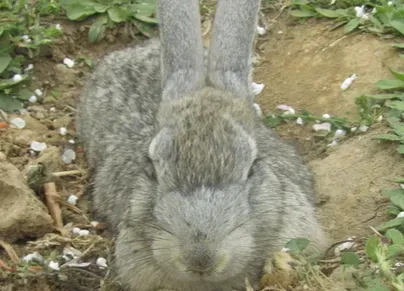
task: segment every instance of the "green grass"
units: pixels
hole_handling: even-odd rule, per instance
[[[0,4],[0,109],[9,112],[15,112],[22,109],[31,96],[35,96],[35,92],[30,89],[31,71],[27,69],[36,57],[49,45],[55,42],[58,37],[63,34],[63,29],[56,25],[55,17],[68,19],[74,21],[89,21],[91,25],[88,36],[89,42],[97,42],[104,38],[106,30],[122,22],[129,24],[142,34],[149,36],[156,30],[156,21],[154,13],[156,0],[133,1],[129,0],[116,0],[112,1],[106,0],[40,0],[36,1],[26,0],[2,0]]]

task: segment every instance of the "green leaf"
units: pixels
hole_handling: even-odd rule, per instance
[[[107,16],[105,15],[100,15],[92,24],[89,30],[88,39],[90,43],[93,43],[99,41],[103,38],[106,26],[106,25],[108,22]]]
[[[396,178],[391,181],[393,181],[397,183],[404,184],[404,177],[398,177],[400,178]]]
[[[398,256],[404,254],[404,246],[399,244],[392,244],[394,245],[390,245],[387,250],[387,259],[390,259]]]
[[[383,231],[392,228],[398,227],[404,225],[404,217],[399,217],[401,218],[396,218],[386,222],[379,226],[377,228],[378,231]]]
[[[386,237],[390,238],[393,242],[395,244],[403,245],[404,247],[404,237],[402,233],[396,229],[390,229],[385,233]]]
[[[395,79],[383,79],[385,80],[381,80],[376,83],[376,88],[378,89],[385,90],[400,89],[404,89],[404,81]]]
[[[18,99],[23,100],[28,100],[31,96],[35,95],[34,93],[29,90],[25,89],[20,89],[18,92]]]
[[[16,82],[12,78],[10,79],[0,79],[0,90],[2,90],[11,87],[20,83],[26,80],[28,76],[29,75],[21,75],[22,79],[21,80]]]
[[[291,10],[290,9],[289,14],[295,17],[306,18],[315,16],[316,14],[315,12],[306,10]]]
[[[154,18],[150,18],[152,17],[145,16],[138,14],[137,15],[136,13],[135,18],[143,22],[151,24],[157,24],[157,20]]]
[[[107,10],[109,17],[113,22],[118,23],[123,22],[128,20],[132,14],[130,11],[122,7],[112,7]]]
[[[399,141],[403,139],[404,137],[401,137],[394,134],[378,134],[373,137],[373,139],[385,140],[394,141]]]
[[[12,59],[8,54],[6,55],[0,55],[0,74],[5,71],[5,70],[8,66],[10,63]]]
[[[357,18],[355,18],[351,20],[344,26],[344,30],[346,34],[348,34],[355,30],[359,25],[360,24],[360,20]]]
[[[360,265],[360,261],[359,257],[356,253],[352,252],[343,252],[341,256],[341,261],[343,264],[352,266],[356,268],[357,267]]]
[[[401,110],[399,111],[404,111],[404,101],[393,101],[390,103],[386,105],[391,108]]]
[[[67,17],[70,20],[74,20],[79,21],[84,19],[98,12],[95,9],[94,5],[87,5],[83,4],[76,2],[78,3],[73,3],[65,8]]]
[[[404,34],[404,22],[396,20],[392,20],[391,22],[390,20],[390,26],[392,27],[402,34]]]
[[[98,13],[105,13],[109,7],[110,6],[99,3],[94,3],[94,7],[93,5],[95,11]]]
[[[289,249],[291,253],[298,254],[305,250],[308,246],[310,242],[308,239],[304,238],[297,238],[291,240],[286,243],[285,247]]]
[[[393,44],[392,47],[399,48],[400,49],[404,49],[404,43],[395,43],[397,44]]]
[[[404,145],[399,145],[397,148],[397,150],[400,154],[404,154]]]
[[[404,193],[403,189],[393,189],[395,190],[391,190],[387,191],[386,195],[389,196],[390,199],[393,204],[399,207],[403,210],[404,210]]]
[[[377,248],[379,244],[379,237],[375,236],[373,236],[367,240],[366,245],[366,253],[369,259],[370,259],[375,262],[377,262],[377,255],[376,257]]]
[[[1,109],[7,112],[13,112],[22,108],[23,108],[23,106],[21,102],[11,96],[7,95],[0,95],[0,109]]]
[[[365,97],[380,100],[399,99],[404,99],[404,94],[395,93],[391,93],[389,94],[368,94],[364,95]]]
[[[315,10],[321,15],[330,18],[337,18],[342,16],[338,11],[326,9],[319,8],[315,8]]]
[[[389,69],[390,71],[394,77],[400,80],[404,81],[404,74],[403,72],[399,72],[394,70],[390,68]]]
[[[148,37],[150,37],[153,35],[154,31],[153,27],[150,25],[146,23],[143,23],[143,22],[136,19],[135,18],[132,22],[134,25],[139,31],[139,32]]]

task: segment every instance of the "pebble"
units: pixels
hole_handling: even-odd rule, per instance
[[[40,152],[46,149],[47,147],[46,143],[42,143],[37,141],[32,141],[30,147],[33,150],[37,152]]]
[[[67,149],[63,152],[62,157],[62,161],[63,159],[64,163],[68,164],[75,160],[76,158],[76,152],[74,150],[70,149]]]
[[[26,123],[24,119],[18,117],[16,118],[12,118],[10,121],[11,128],[12,127],[20,129],[24,128],[26,125]]]

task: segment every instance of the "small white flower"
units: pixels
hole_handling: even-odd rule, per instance
[[[50,110],[50,112],[56,112],[56,108],[54,107],[52,107],[48,110]]]
[[[72,233],[77,234],[79,234],[81,230],[80,228],[76,227],[72,229]]]
[[[29,100],[29,102],[33,103],[37,102],[37,97],[35,95],[31,95],[33,96],[30,96],[28,100]]]
[[[37,89],[34,91],[37,96],[41,97],[43,95],[43,91],[39,89]]]
[[[70,142],[68,143],[75,144],[75,141],[72,139],[71,139],[67,141]]]
[[[339,144],[336,142],[338,141],[334,140],[329,144],[326,146],[331,147],[333,147]]]
[[[76,205],[77,203],[78,198],[77,196],[72,194],[72,195],[69,196],[67,200],[68,203],[72,205]]]
[[[40,152],[46,149],[47,147],[46,143],[36,142],[38,141],[32,141],[30,147],[33,150],[37,152]]]
[[[377,13],[377,9],[378,8],[374,7],[371,12],[373,14]]]
[[[97,257],[96,263],[99,267],[103,268],[107,268],[108,266],[107,267],[107,262],[105,258],[101,257],[99,257],[98,259]]]
[[[258,26],[257,26],[256,30],[259,35],[264,35],[266,33],[266,29],[264,27]]]
[[[336,130],[336,131],[334,135],[334,138],[332,139],[340,139],[346,136],[346,131],[341,129],[340,129]]]
[[[68,164],[75,160],[76,158],[76,152],[74,150],[70,149],[66,149],[63,153],[62,156],[62,160],[67,164]]]
[[[394,4],[393,1],[388,1],[387,4],[388,6],[392,6]]]
[[[27,255],[22,258],[22,261],[27,262],[35,261],[38,262],[43,262],[43,258],[36,250],[35,252]]]
[[[397,216],[397,218],[403,218],[404,216],[404,211],[402,212],[400,212]]]
[[[360,131],[365,132],[367,131],[369,127],[365,125],[361,125],[359,128]]]
[[[34,66],[32,65],[34,64],[30,64],[27,66],[28,67],[24,69],[24,71],[28,71],[32,70]]]
[[[339,245],[335,248],[335,252],[337,255],[341,253],[342,251],[351,249],[356,246],[356,244],[353,240],[353,238],[348,238],[347,241]]]
[[[20,82],[22,80],[22,76],[19,74],[15,74],[12,79],[13,79],[14,82]]]
[[[59,263],[57,262],[52,261],[50,262],[49,262],[48,266],[52,269],[58,271],[60,270],[59,265]]]
[[[284,31],[280,30],[276,33],[281,34],[283,34],[283,32]]]
[[[354,8],[356,12],[356,17],[361,18],[365,15],[365,5],[361,5],[363,6],[357,6]]]
[[[316,131],[324,130],[325,131],[331,131],[331,123],[327,122],[323,122],[325,123],[315,124],[313,125],[313,129]]]
[[[27,35],[22,35],[21,38],[22,38],[24,42],[30,43],[32,41],[30,37]]]
[[[63,62],[68,68],[72,68],[73,67],[75,63],[74,64],[74,60],[68,58],[64,58]]]
[[[282,104],[282,105],[277,106],[277,109],[279,109],[285,112],[283,113],[285,114],[295,114],[295,111],[291,106]]]
[[[304,123],[303,119],[300,117],[299,116],[296,120],[296,123],[300,125],[303,125]]]
[[[264,84],[260,83],[256,83],[252,82],[251,86],[252,92],[255,96],[256,95],[260,94],[263,90],[265,86]]]
[[[383,115],[380,115],[377,119],[378,122],[381,122],[383,119]]]
[[[322,117],[328,119],[332,117],[328,114],[323,114]]]
[[[341,90],[345,91],[346,90],[351,86],[353,82],[357,77],[357,76],[358,75],[354,74],[352,75],[343,81],[340,86]]]
[[[351,132],[355,132],[357,129],[357,127],[352,127],[351,130]]]
[[[67,129],[65,127],[61,127],[59,131],[62,136],[65,136],[67,133]]]
[[[57,30],[62,31],[63,29],[61,25],[60,24],[56,24],[55,27]]]
[[[81,236],[87,236],[91,233],[87,230],[83,229],[81,230],[80,230],[78,234]]]
[[[25,127],[26,125],[26,123],[24,119],[17,117],[18,118],[14,118],[10,120],[10,123],[11,127],[21,129]]]

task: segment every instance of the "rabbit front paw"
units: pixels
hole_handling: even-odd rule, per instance
[[[297,279],[297,275],[296,270],[292,267],[295,265],[295,261],[288,252],[281,251],[274,254],[273,258],[269,259],[266,264],[264,268],[264,274],[261,279],[260,284],[262,288],[273,286],[277,286],[285,289],[290,285]]]

